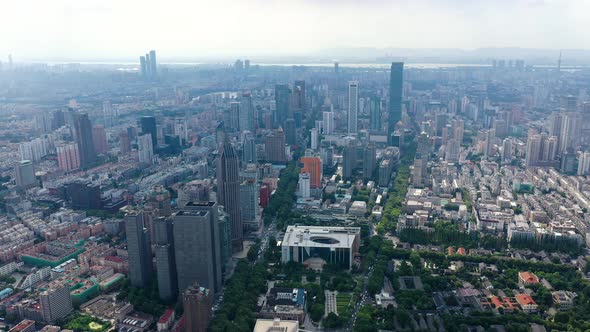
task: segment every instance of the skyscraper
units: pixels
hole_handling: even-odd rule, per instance
[[[150,234],[146,221],[146,213],[139,211],[130,211],[125,217],[125,225],[127,240],[129,263],[129,277],[130,281],[133,286],[143,288],[148,287],[152,277],[152,260]]]
[[[230,102],[229,106],[228,115],[226,124],[228,125],[224,126],[229,130],[237,132],[241,130],[240,125],[240,102]]]
[[[363,154],[364,154],[363,159],[363,176],[364,180],[371,179],[376,167],[376,148],[374,144],[371,143],[364,149]]]
[[[30,160],[23,160],[17,163],[15,168],[16,182],[17,186],[24,189],[29,188],[36,186],[36,182],[33,164]]]
[[[147,164],[152,165],[154,153],[153,149],[152,140],[151,134],[145,134],[138,137],[138,152],[139,162],[143,164]]]
[[[329,135],[333,134],[334,130],[334,112],[330,111],[331,112],[323,112],[323,132],[325,135]]]
[[[373,132],[377,132],[381,131],[382,127],[382,123],[381,102],[381,98],[377,96],[372,96],[374,97],[371,97],[369,106],[370,110],[370,130]]]
[[[348,134],[356,134],[358,131],[358,119],[359,97],[359,81],[351,81],[348,85]]]
[[[258,230],[258,222],[260,221],[259,214],[259,185],[255,179],[248,179],[243,182],[240,186],[240,197],[241,209],[240,207],[242,221],[246,228],[253,230]]]
[[[312,150],[318,150],[319,136],[318,132],[319,132],[318,128],[312,128],[310,131],[310,146]]]
[[[106,133],[103,125],[95,125],[92,129],[92,133],[93,141],[96,153],[102,154],[106,153],[108,148],[107,143]]]
[[[286,143],[289,145],[296,145],[297,143],[296,124],[294,119],[292,118],[288,118],[285,122],[285,133]]]
[[[239,176],[239,163],[238,158],[232,146],[228,143],[224,143],[220,148],[220,154],[218,158],[217,165],[218,202],[224,206],[230,218],[232,242],[232,246],[234,250],[241,250],[243,246],[243,231],[240,211]]]
[[[311,197],[310,182],[310,174],[302,171],[303,172],[299,174],[298,187],[298,195],[302,198],[307,198]]]
[[[73,143],[62,145],[56,147],[57,153],[58,164],[60,169],[65,172],[68,172],[72,170],[80,168],[80,155],[78,145],[79,144]]]
[[[306,109],[306,94],[305,81],[303,80],[297,80],[294,84],[292,105],[293,105],[294,110],[292,111],[295,113],[296,112],[305,113]]]
[[[401,120],[402,112],[402,102],[403,80],[403,70],[404,62],[393,62],[391,66],[390,80],[389,93],[389,106],[388,129],[388,141],[390,141],[393,133],[394,133],[396,124]]]
[[[147,77],[147,69],[146,58],[145,56],[141,56],[139,57],[140,61],[140,73],[143,78]]]
[[[160,298],[165,301],[170,301],[175,300],[178,292],[176,265],[174,250],[173,220],[165,217],[159,217],[154,222],[155,242],[156,269],[158,284],[158,289]]]
[[[173,231],[175,256],[179,291],[182,292],[195,283],[199,283],[215,292],[221,289],[222,278],[221,237],[216,202],[188,202],[183,209],[174,215],[174,227]]]
[[[309,173],[311,182],[310,183],[310,188],[315,189],[321,189],[322,165],[320,158],[316,157],[303,157],[300,159],[303,164],[303,168],[301,170],[302,173]]]
[[[273,163],[286,163],[285,144],[285,136],[283,131],[280,127],[278,130],[270,134],[265,137],[265,147],[266,161]]]
[[[156,121],[155,117],[151,116],[142,116],[140,119],[141,130],[142,134],[151,134],[152,146],[153,150],[157,150],[158,145],[157,140],[157,130]]]
[[[130,145],[130,140],[129,135],[127,131],[122,131],[119,133],[120,153],[123,154],[127,154],[129,153],[131,148]]]
[[[244,93],[239,103],[239,129],[241,132],[245,131],[249,131],[254,132],[254,108],[252,102],[251,93]]]
[[[291,91],[288,85],[284,84],[280,84],[275,86],[275,111],[272,118],[273,124],[273,128],[278,128],[284,125],[284,121],[290,116]]]
[[[211,320],[213,297],[209,289],[195,285],[194,285],[184,291],[183,294],[183,302],[185,325],[184,332],[207,332],[208,326]]]
[[[96,153],[92,136],[92,126],[87,114],[83,113],[79,114],[75,114],[74,118],[75,136],[76,142],[78,145],[80,156],[80,163],[82,168],[87,168],[91,166],[96,163]]]
[[[56,282],[50,284],[46,289],[39,293],[39,303],[41,311],[41,315],[44,322],[48,323],[52,323],[57,320],[66,316],[73,310],[69,286]]]
[[[153,78],[157,77],[157,67],[156,56],[156,52],[155,50],[151,50],[149,53],[150,57],[149,55],[150,64],[149,62],[150,70],[150,72]]]

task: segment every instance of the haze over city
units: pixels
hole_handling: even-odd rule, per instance
[[[590,34],[590,1],[477,0],[294,0],[206,1],[22,0],[0,4],[0,332],[409,332],[590,332]]]

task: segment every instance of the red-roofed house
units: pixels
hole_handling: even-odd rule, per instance
[[[518,279],[519,284],[521,287],[529,285],[535,285],[539,284],[539,278],[533,273],[526,271],[522,271],[524,272],[519,272],[518,275],[519,281]]]
[[[10,328],[9,332],[32,332],[36,331],[35,326],[35,321],[27,319],[23,320],[11,329]]]
[[[457,254],[462,255],[466,255],[466,251],[464,247],[459,247],[457,251]]]
[[[171,328],[175,318],[174,311],[171,309],[167,309],[164,313],[159,319],[157,323],[157,331],[167,331]]]
[[[517,294],[515,298],[518,303],[524,312],[528,313],[532,313],[537,311],[538,310],[538,306],[531,296],[527,294]]]

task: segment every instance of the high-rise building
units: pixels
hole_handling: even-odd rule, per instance
[[[176,299],[178,292],[176,265],[174,249],[173,220],[165,217],[159,217],[154,221],[155,243],[156,269],[158,285],[159,297],[165,301],[172,301]]]
[[[254,132],[254,108],[252,102],[251,93],[244,93],[239,103],[239,129],[241,132],[246,131]]]
[[[369,106],[370,110],[370,130],[373,132],[378,132],[382,130],[382,121],[381,102],[381,98],[377,96],[373,96],[370,100]]]
[[[312,128],[310,131],[310,145],[312,150],[316,150],[318,149],[319,137],[318,131],[319,132],[318,128]]]
[[[265,147],[266,161],[273,163],[286,163],[285,144],[285,136],[283,131],[280,127],[278,130],[274,131],[270,134],[265,137]]]
[[[67,172],[80,168],[80,156],[78,146],[78,144],[74,143],[70,143],[56,147],[58,163],[60,170]]]
[[[299,174],[298,187],[298,193],[300,197],[305,199],[311,197],[310,178],[310,174],[305,172],[303,172]]]
[[[140,61],[140,73],[143,78],[144,76],[144,78],[148,76],[148,71],[147,67],[146,58],[145,56],[141,56],[139,57]]]
[[[92,133],[93,141],[96,153],[102,154],[106,154],[108,148],[107,146],[107,142],[106,133],[103,125],[95,125],[92,129]]]
[[[83,113],[75,114],[74,119],[75,134],[76,142],[78,146],[80,158],[80,165],[82,168],[86,168],[90,167],[95,164],[97,159],[92,134],[92,126],[87,114]]]
[[[226,126],[225,126],[229,131],[238,132],[240,131],[240,102],[235,101],[229,103],[229,109],[227,115],[227,121],[225,122]]]
[[[285,121],[285,133],[286,143],[289,145],[295,145],[297,144],[296,125],[294,118],[290,118]]]
[[[577,174],[582,176],[583,175],[589,175],[590,173],[590,152],[588,150],[580,155],[580,157],[578,163],[578,169]]]
[[[157,130],[156,121],[155,117],[151,116],[142,116],[140,119],[141,133],[145,135],[146,134],[151,134],[152,146],[154,150],[156,150],[158,146],[157,137]]]
[[[66,189],[68,197],[71,203],[71,208],[77,210],[96,210],[101,208],[101,194],[100,185],[94,184],[88,180],[76,180],[68,184]]]
[[[184,319],[185,323],[184,332],[207,332],[212,315],[213,295],[210,290],[203,287],[199,287],[198,285],[194,285],[184,291],[183,296]]]
[[[154,78],[157,77],[157,69],[156,52],[155,50],[151,50],[149,53],[149,58],[150,62],[149,63],[150,69],[150,73]]]
[[[217,206],[216,202],[188,202],[183,209],[174,215],[174,231],[173,229],[175,256],[179,290],[181,293],[196,282],[216,292],[220,290],[222,281],[222,263],[221,231],[219,227],[219,219]]]
[[[371,179],[376,167],[376,148],[374,144],[370,143],[364,150],[363,153],[363,176],[364,180]]]
[[[526,151],[525,166],[536,166],[541,159],[542,139],[541,135],[533,135],[528,138],[527,142]]]
[[[110,100],[105,100],[103,103],[103,118],[104,126],[107,127],[112,127],[114,122],[113,115],[114,117],[113,111],[112,104]]]
[[[345,180],[351,178],[356,162],[357,154],[357,149],[355,145],[351,144],[343,148],[343,155],[342,159],[343,159],[342,173]]]
[[[348,112],[347,116],[348,120],[348,134],[356,134],[358,131],[358,120],[359,98],[359,81],[351,81],[348,85]]]
[[[131,151],[131,147],[129,135],[127,131],[122,131],[119,133],[120,153],[126,155],[127,154]]]
[[[510,162],[512,159],[512,139],[508,138],[507,138],[503,140],[502,149],[502,162]]]
[[[250,229],[254,230],[258,230],[258,223],[261,219],[258,217],[260,216],[259,209],[259,185],[255,179],[248,179],[243,182],[240,186],[240,199],[241,209],[240,207],[242,221],[245,226]]]
[[[291,95],[291,90],[288,85],[283,84],[275,85],[275,111],[273,114],[273,128],[278,128],[284,125],[285,120],[289,117],[290,113]]]
[[[148,287],[152,278],[152,257],[150,233],[146,220],[147,214],[142,211],[130,211],[125,217],[125,228],[126,232],[129,261],[129,277],[130,281],[133,286],[143,288]]]
[[[145,164],[151,165],[153,161],[154,153],[153,144],[153,140],[151,134],[145,134],[138,137],[138,155],[140,163]]]
[[[49,285],[46,289],[40,292],[39,297],[39,304],[43,321],[47,323],[52,323],[59,319],[68,315],[73,309],[69,286],[55,282]]]
[[[220,154],[217,161],[217,177],[218,199],[219,204],[224,206],[230,218],[232,242],[232,248],[235,250],[241,250],[243,246],[243,229],[240,211],[239,170],[239,161],[234,149],[229,143],[225,143],[220,149]]]
[[[153,211],[157,212],[157,215],[161,217],[167,217],[172,214],[171,203],[171,198],[170,193],[164,186],[160,185],[156,185],[148,192],[147,199],[147,206],[151,207]]]
[[[244,164],[253,163],[257,163],[257,157],[256,146],[254,138],[252,135],[246,135],[244,139],[242,152],[243,152],[242,156],[242,160]]]
[[[329,135],[333,134],[335,129],[334,120],[334,112],[329,111],[331,112],[323,112],[323,132],[325,135]]]
[[[317,157],[303,157],[299,160],[304,164],[301,170],[302,173],[308,173],[310,176],[310,187],[313,189],[321,189],[322,166],[321,159]]]
[[[16,165],[15,170],[15,175],[16,185],[20,188],[24,189],[34,187],[36,186],[36,181],[33,164],[30,160],[22,160]]]
[[[52,117],[52,129],[55,130],[65,125],[65,119],[64,112],[61,110],[57,110],[53,112]]]
[[[396,124],[401,120],[402,116],[402,103],[403,81],[403,70],[404,62],[393,62],[391,66],[390,78],[389,95],[389,105],[388,128],[388,140],[390,140],[393,133],[394,133]]]

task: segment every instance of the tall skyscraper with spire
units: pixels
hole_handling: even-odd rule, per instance
[[[225,210],[228,214],[230,218],[232,246],[235,251],[241,250],[243,246],[243,230],[240,209],[240,201],[239,160],[235,151],[229,142],[225,142],[220,147],[220,153],[217,162],[217,177],[218,199],[219,204],[224,206]]]
[[[394,133],[396,124],[401,120],[402,114],[402,101],[403,79],[403,70],[404,62],[393,62],[391,66],[390,80],[389,93],[389,102],[388,133],[388,140],[391,144],[392,134]]]

